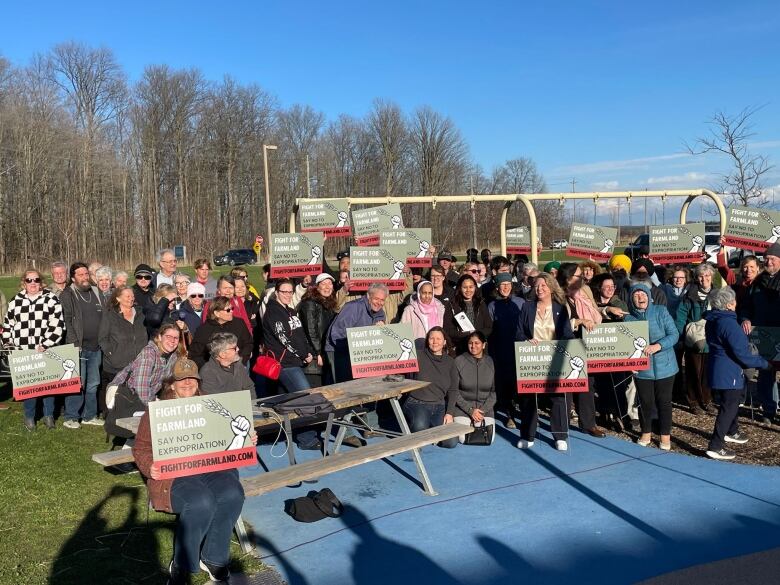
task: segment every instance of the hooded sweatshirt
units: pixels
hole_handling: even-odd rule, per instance
[[[660,345],[661,349],[650,357],[650,367],[646,370],[641,370],[636,374],[636,378],[658,380],[675,375],[678,371],[677,361],[674,352],[674,346],[679,338],[679,333],[675,324],[667,310],[654,304],[649,286],[641,283],[633,285],[630,289],[628,301],[629,313],[625,318],[625,322],[636,321],[647,321],[649,332],[648,346],[656,343]],[[648,296],[648,307],[644,310],[638,309],[633,302],[633,293],[640,290]]]

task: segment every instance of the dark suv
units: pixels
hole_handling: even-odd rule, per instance
[[[640,235],[630,244],[625,248],[624,253],[627,257],[628,256],[632,261],[640,257],[640,249],[643,247],[649,247],[649,233],[645,233]]]
[[[233,266],[245,264],[255,264],[257,261],[257,257],[255,253],[252,249],[235,249],[226,251],[223,255],[214,257],[214,265],[228,265]]]

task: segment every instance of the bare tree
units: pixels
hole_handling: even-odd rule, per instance
[[[721,183],[718,190],[731,196],[730,204],[739,204],[745,206],[761,206],[766,204],[767,200],[763,193],[764,187],[763,178],[773,167],[766,157],[751,152],[749,140],[755,135],[751,118],[761,107],[749,107],[733,116],[720,112],[716,113],[709,122],[709,133],[705,136],[697,138],[692,145],[686,144],[686,149],[690,154],[699,155],[710,153],[718,153],[726,156],[732,168],[730,172],[721,175]]]
[[[409,143],[409,133],[401,110],[396,104],[380,100],[375,100],[369,118],[369,125],[372,132],[372,137],[376,144],[381,157],[384,179],[384,195],[393,195],[397,187],[404,160],[408,153]]]

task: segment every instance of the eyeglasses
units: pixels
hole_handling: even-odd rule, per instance
[[[203,298],[206,296],[203,294],[193,294],[189,295],[189,298]]]
[[[26,278],[23,280],[27,283],[36,283],[40,284],[42,281],[42,279],[38,277],[36,278]]]
[[[292,294],[293,292],[293,290],[279,290],[276,292],[283,294]]]
[[[673,279],[676,280],[685,280],[686,277],[684,276],[673,276]]]
[[[472,274],[479,274],[479,270],[475,270],[474,269],[466,271]]]
[[[190,281],[186,281],[182,280],[183,281],[178,281],[174,284],[177,286],[183,286],[181,285],[188,286],[190,283]]]
[[[150,281],[152,277],[151,276],[143,275],[138,275],[134,278],[136,278],[136,280],[143,280]]]

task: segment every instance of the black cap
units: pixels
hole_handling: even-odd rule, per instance
[[[344,258],[349,258],[350,256],[350,251],[348,250],[344,250],[337,253],[337,260],[339,261]]]
[[[144,274],[149,276],[153,276],[153,271],[149,265],[145,264],[139,264],[134,271],[134,276],[136,276]]]
[[[443,250],[438,254],[437,261],[437,262],[441,260],[448,260],[452,262],[456,262],[457,260],[455,256],[448,250]]]

